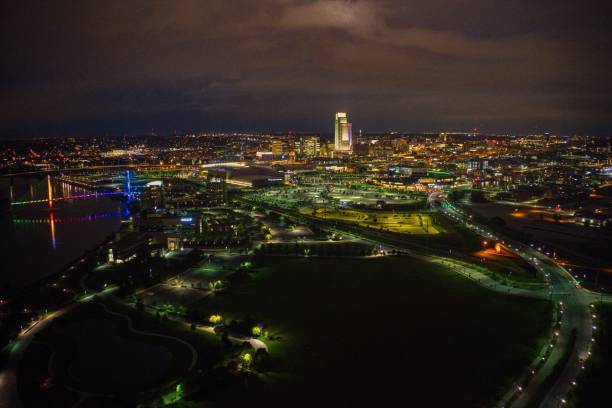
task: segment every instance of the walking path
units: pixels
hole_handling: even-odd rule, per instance
[[[195,366],[197,362],[198,356],[197,350],[189,343],[180,338],[173,336],[166,335],[157,333],[147,332],[134,328],[132,319],[130,316],[115,312],[110,310],[106,305],[102,303],[98,303],[99,307],[100,306],[109,314],[121,317],[127,320],[128,324],[128,330],[134,333],[146,336],[156,337],[161,338],[173,340],[178,342],[186,346],[190,350],[192,357],[189,368],[189,371],[192,371]]]

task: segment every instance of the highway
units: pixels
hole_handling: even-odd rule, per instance
[[[572,387],[575,380],[583,368],[581,362],[589,358],[592,341],[593,323],[590,307],[597,295],[581,288],[569,272],[543,253],[528,245],[502,237],[483,226],[476,224],[461,210],[448,203],[444,203],[441,209],[448,216],[463,223],[469,228],[486,238],[501,241],[510,249],[537,268],[548,280],[551,298],[558,302],[563,312],[558,340],[551,355],[534,375],[531,380],[521,391],[517,391],[517,398],[508,406],[519,408],[531,405],[537,393],[542,393],[547,390],[539,390],[562,357],[570,344],[571,331],[576,328],[576,339],[572,346],[567,363],[554,383],[547,392],[539,407],[544,408],[562,407],[566,402],[566,396]]]

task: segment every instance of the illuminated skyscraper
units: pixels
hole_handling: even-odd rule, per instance
[[[320,152],[320,142],[318,136],[311,136],[307,137],[300,138],[299,145],[299,149],[298,151],[300,156],[310,158],[319,156]]]
[[[283,154],[285,151],[286,144],[283,140],[279,139],[274,139],[271,144],[271,150],[273,154]]]
[[[342,152],[352,152],[353,143],[352,136],[352,124],[348,120],[347,114],[343,112],[337,112],[335,116],[335,150]]]

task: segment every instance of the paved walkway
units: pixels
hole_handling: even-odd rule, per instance
[[[20,408],[22,405],[19,395],[17,380],[19,367],[22,358],[27,348],[32,342],[37,333],[41,332],[51,323],[53,318],[61,316],[74,308],[79,303],[74,303],[50,314],[45,318],[37,322],[28,329],[22,331],[15,341],[12,344],[10,353],[5,365],[0,373],[0,408]]]
[[[192,355],[191,364],[190,362],[189,371],[192,371],[195,366],[197,362],[198,356],[197,350],[189,343],[180,338],[172,336],[157,333],[147,332],[137,329],[133,328],[133,322],[130,316],[115,312],[110,310],[105,304],[101,303],[96,303],[100,306],[109,314],[121,317],[126,319],[128,323],[128,330],[134,333],[146,336],[156,337],[161,338],[168,339],[179,342],[187,347],[191,351]]]
[[[256,338],[230,335],[229,338],[236,341],[240,342],[244,342],[244,341],[248,342],[255,351],[260,349],[264,349],[268,353],[268,346],[262,341]],[[208,326],[198,326],[198,328],[209,333],[216,334],[213,326]]]
[[[431,257],[428,261],[445,266],[485,288],[501,293],[510,295],[541,299],[545,299],[549,298],[550,294],[549,290],[545,289],[539,289],[539,290],[519,288],[505,285],[496,281],[492,278],[476,268],[472,268],[452,259],[435,257]]]

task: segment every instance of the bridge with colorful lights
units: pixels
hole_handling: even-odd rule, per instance
[[[86,183],[80,180],[76,180],[63,177],[52,178],[52,175],[47,175],[46,187],[47,191],[47,197],[43,198],[26,200],[19,200],[10,202],[10,206],[18,206],[41,203],[48,203],[50,208],[52,208],[54,202],[69,200],[93,198],[104,196],[120,195],[123,196],[132,197],[134,193],[130,190],[130,183],[129,170],[127,173],[127,191],[114,190],[110,191],[106,190],[99,191],[101,187]],[[93,190],[93,192],[89,193],[65,196],[54,196],[54,190],[52,184],[53,179],[64,183],[69,184],[86,189]]]
[[[13,173],[0,174],[0,178],[28,177],[62,173],[60,174],[79,172],[118,170],[132,170],[137,171],[154,169],[163,170],[176,170],[181,169],[182,166],[157,164],[125,164],[121,165],[102,165],[57,169],[44,169]]]
[[[18,173],[0,174],[0,178],[11,178],[11,185],[13,178],[21,177],[31,177],[45,175],[47,176],[47,186],[48,194],[47,198],[11,201],[9,205],[16,206],[43,203],[48,203],[51,208],[53,203],[59,201],[79,199],[94,198],[100,196],[118,195],[131,198],[135,195],[130,189],[129,173],[133,171],[136,172],[145,172],[153,170],[164,171],[202,171],[206,172],[208,168],[220,167],[249,167],[243,162],[222,162],[220,163],[211,163],[195,166],[190,166],[155,164],[139,164],[105,165],[59,169],[44,169]],[[127,173],[127,191],[112,190],[84,182],[84,181],[67,177],[66,174],[75,173],[86,173],[102,171],[123,171],[124,169]],[[91,193],[76,195],[55,197],[53,193],[53,188],[51,184],[52,179],[96,191]],[[226,183],[242,187],[250,187],[252,183],[238,180],[233,180],[227,179]]]
[[[32,200],[20,201],[15,201],[10,203],[10,205],[14,206],[32,204],[41,203],[45,203],[67,200],[79,199],[90,198],[101,196],[116,195],[127,195],[127,193],[120,191],[115,191],[111,192],[98,192],[87,194],[68,196],[55,197],[51,196],[49,198]]]
[[[62,174],[78,172],[104,171],[115,170],[131,170],[136,172],[150,170],[162,170],[166,171],[175,170],[183,170],[187,171],[205,168],[224,167],[249,167],[243,162],[220,162],[216,163],[210,163],[199,165],[186,165],[164,164],[132,164],[110,165],[98,165],[79,167],[56,169],[44,169],[13,173],[0,174],[0,178],[28,177],[53,174]]]

